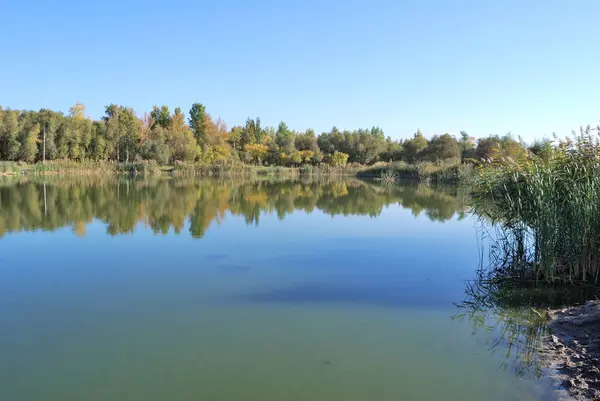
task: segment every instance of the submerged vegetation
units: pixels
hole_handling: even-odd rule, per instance
[[[490,234],[493,244],[491,254],[493,267],[499,275],[526,280],[572,283],[577,282],[591,282],[598,284],[600,277],[600,150],[596,130],[589,127],[570,140],[560,141],[554,147],[549,144],[539,145],[539,154],[517,159],[507,159],[502,163],[491,163],[482,170],[475,186],[475,211],[491,220],[494,228]]]

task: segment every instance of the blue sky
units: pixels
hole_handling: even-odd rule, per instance
[[[262,1],[225,0],[215,1],[39,1],[5,1],[0,8],[2,47],[0,105],[18,109],[52,108],[65,111],[78,100],[86,105],[88,114],[97,119],[103,114],[104,106],[112,102],[133,107],[140,115],[158,103],[187,110],[194,101],[202,102],[213,116],[220,116],[230,125],[242,124],[248,116],[260,116],[264,124],[275,125],[282,119],[293,129],[329,130],[334,124],[343,130],[377,125],[394,138],[408,137],[419,128],[427,135],[464,130],[475,136],[510,132],[528,139],[548,136],[554,131],[564,136],[582,124],[597,124],[600,120],[600,0],[409,1],[349,0]]]

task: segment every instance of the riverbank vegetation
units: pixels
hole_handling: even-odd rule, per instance
[[[268,173],[284,174],[285,169],[298,170],[287,174],[353,174],[362,171],[365,176],[380,175],[382,169],[393,170],[401,178],[440,181],[458,181],[471,167],[460,167],[492,158],[498,153],[503,157],[519,159],[529,152],[523,143],[509,135],[475,139],[462,131],[458,139],[449,134],[435,135],[429,140],[419,131],[406,140],[394,140],[377,127],[352,130],[341,130],[335,127],[318,135],[312,128],[300,131],[290,129],[283,121],[277,127],[263,126],[259,118],[248,118],[244,125],[228,128],[220,118],[213,118],[202,104],[194,103],[186,116],[180,107],[172,111],[166,106],[155,106],[151,112],[140,116],[131,108],[113,104],[107,106],[103,117],[98,120],[87,118],[82,103],[76,103],[67,114],[46,109],[35,111],[23,111],[0,108],[0,162],[0,174],[16,174],[23,172],[50,174],[73,171],[78,168],[83,171],[109,171],[148,174],[169,171],[201,175]]]
[[[501,163],[492,162],[482,169],[474,187],[476,197],[475,208],[478,213],[491,220],[495,229],[491,234],[493,245],[491,252],[492,266],[499,275],[526,280],[572,283],[577,282],[589,282],[598,285],[600,277],[600,147],[598,140],[598,130],[588,127],[569,140],[557,141],[556,145],[542,144],[538,147],[538,154],[528,154],[524,158],[506,159]]]
[[[12,162],[0,161],[0,176],[23,175],[69,175],[76,174],[80,175],[118,173],[134,176],[141,175],[157,175],[165,173],[175,176],[217,177],[226,176],[257,177],[261,176],[272,177],[285,177],[289,178],[307,176],[354,176],[365,167],[354,165],[348,165],[337,167],[324,164],[316,166],[306,165],[295,168],[278,166],[260,166],[250,165],[236,161],[226,161],[210,164],[188,163],[177,163],[173,165],[160,165],[153,161],[145,161],[122,163],[99,161],[88,161],[54,160],[43,163],[28,164],[21,162]]]

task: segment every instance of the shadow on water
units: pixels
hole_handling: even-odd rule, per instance
[[[246,264],[234,264],[222,263],[224,264],[219,264],[216,266],[217,270],[223,273],[233,274],[237,274],[246,273],[250,271],[252,267],[250,265]]]
[[[62,178],[0,179],[0,237],[7,233],[32,230],[52,231],[64,227],[71,227],[76,236],[85,237],[87,227],[94,219],[106,223],[107,234],[114,235],[134,232],[140,223],[157,234],[180,233],[187,227],[192,238],[202,238],[213,223],[220,224],[228,215],[243,216],[247,224],[259,225],[261,214],[275,214],[281,219],[296,211],[312,212],[316,210],[328,215],[360,215],[376,217],[389,205],[400,205],[416,216],[423,214],[433,221],[444,222],[457,216],[461,218],[467,216],[464,197],[456,188],[435,188],[424,185],[395,186],[391,189],[372,183],[358,180],[274,181],[153,179],[97,178],[86,177]],[[212,255],[216,261],[221,255]]]
[[[435,287],[424,288],[424,283],[406,282],[391,280],[374,282],[367,280],[362,281],[305,283],[281,288],[275,288],[247,294],[236,295],[234,300],[251,303],[292,304],[348,304],[362,306],[383,307],[390,308],[435,309],[449,305],[448,295],[442,291],[438,291]]]
[[[209,254],[204,256],[205,260],[212,261],[216,261],[223,260],[227,258],[227,255],[222,253],[217,253],[219,254]]]

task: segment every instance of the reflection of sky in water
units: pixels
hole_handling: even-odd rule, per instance
[[[95,220],[80,239],[68,227],[49,232],[7,233],[0,241],[0,312],[5,323],[0,339],[0,366],[10,367],[0,378],[0,399],[48,400],[104,399],[153,400],[319,400],[328,401],[391,400],[540,400],[546,387],[540,382],[517,380],[510,372],[497,369],[505,358],[500,354],[488,355],[487,349],[472,336],[470,323],[451,321],[455,303],[463,300],[464,280],[471,278],[478,263],[478,242],[473,219],[433,222],[423,213],[416,218],[411,210],[395,205],[385,207],[379,217],[328,215],[318,210],[308,213],[298,210],[279,219],[275,213],[261,212],[259,225],[247,224],[244,217],[226,213],[220,225],[212,223],[201,240],[190,237],[188,220],[180,234],[157,235],[140,222],[131,235],[107,236],[105,223]]]

